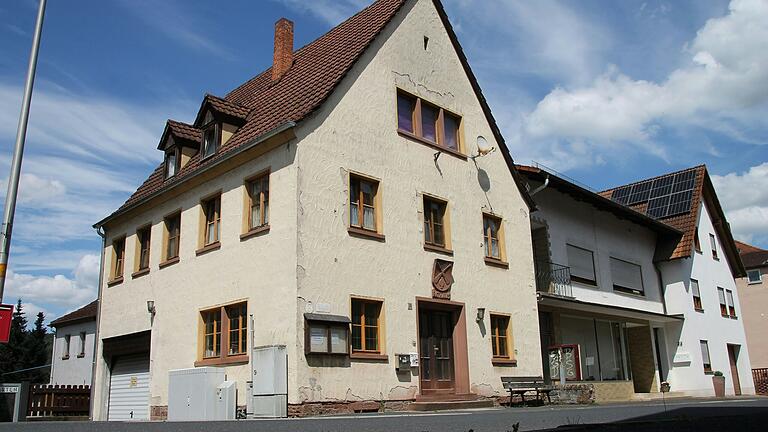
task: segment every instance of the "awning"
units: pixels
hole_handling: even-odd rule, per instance
[[[680,314],[671,315],[623,307],[582,301],[570,298],[538,292],[539,306],[576,311],[591,314],[595,314],[622,318],[628,321],[649,321],[665,323],[680,322],[684,321],[684,316]]]

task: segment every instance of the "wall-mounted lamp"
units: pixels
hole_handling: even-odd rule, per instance
[[[476,322],[480,322],[483,321],[485,312],[485,308],[477,308],[477,311]]]
[[[147,312],[153,315],[155,314],[156,310],[153,300],[147,300]]]

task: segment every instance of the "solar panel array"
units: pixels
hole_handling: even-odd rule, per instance
[[[671,174],[631,185],[618,188],[613,191],[611,199],[621,204],[630,206],[647,202],[646,215],[657,219],[690,212],[696,174],[695,170],[688,170],[682,172]]]

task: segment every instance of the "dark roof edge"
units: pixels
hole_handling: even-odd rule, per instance
[[[223,157],[203,166],[199,169],[192,171],[185,176],[181,178],[173,180],[171,184],[167,185],[156,191],[151,193],[132,204],[122,209],[116,211],[92,226],[95,230],[120,216],[140,206],[154,198],[170,191],[203,173],[218,166],[229,159],[250,149],[264,141],[270,138],[295,127],[295,122],[290,121],[279,125],[275,128],[253,139],[250,143],[235,147]]]
[[[49,326],[54,327],[64,326],[89,321],[96,321],[96,316],[98,304],[98,298],[89,303],[52,321],[50,322]]]
[[[599,205],[608,207],[607,211],[617,214],[633,222],[643,225],[650,226],[653,230],[667,235],[682,236],[683,232],[667,224],[652,218],[629,207],[622,205],[560,177],[552,172],[536,167],[526,167],[523,172],[539,176],[542,182],[547,175],[550,179],[550,183],[552,187],[565,189],[567,193],[575,193]]]
[[[454,48],[461,62],[465,72],[481,105],[484,113],[493,133],[515,182],[523,198],[531,211],[535,210],[536,206],[534,201],[523,184],[523,180],[517,170],[513,159],[487,102],[472,70],[449,20],[446,12],[440,0],[433,0],[434,5],[448,34]]]
[[[716,213],[717,219],[713,218],[713,224],[721,237],[721,244],[723,244],[723,248],[730,265],[733,278],[746,277],[746,271],[731,231],[730,226],[718,198],[713,184],[705,166],[704,168],[704,182],[702,190],[704,204],[709,203]]]

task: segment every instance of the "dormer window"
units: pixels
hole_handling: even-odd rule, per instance
[[[205,120],[205,126],[203,126],[203,158],[209,157],[216,153],[220,140],[220,125],[215,120],[210,110],[206,115]]]
[[[179,152],[177,148],[174,148],[166,152],[165,159],[165,179],[172,177],[177,173],[179,166]]]

